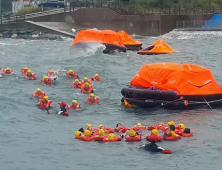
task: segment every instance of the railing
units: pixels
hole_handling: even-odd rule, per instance
[[[176,21],[176,28],[200,28],[204,26],[204,28],[209,28],[222,27],[222,21],[216,21],[200,20],[192,20],[190,21]]]

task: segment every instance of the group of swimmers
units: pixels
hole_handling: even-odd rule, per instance
[[[97,104],[99,101],[99,97],[94,94],[92,82],[86,77],[85,76],[84,80],[80,81],[79,77],[75,71],[71,70],[70,70],[66,72],[66,76],[70,78],[74,78],[75,80],[72,84],[73,89],[74,88],[79,88],[82,93],[89,94],[86,100],[87,104]],[[39,88],[37,88],[35,92],[33,94],[34,97],[36,97],[40,98],[38,104],[39,108],[44,109],[46,109],[49,115],[50,112],[48,111],[52,103],[52,102],[46,94]],[[60,106],[60,111],[56,113],[61,115],[65,116],[68,116],[69,114],[66,109],[79,109],[80,105],[77,100],[73,100],[71,104],[67,104],[64,102],[58,103]],[[47,85],[51,85],[54,81],[58,79],[58,73],[53,70],[49,70],[51,71],[47,71],[47,75],[43,76],[44,77],[40,80],[43,84]],[[28,67],[25,67],[21,69],[21,73],[25,76],[26,79],[31,80],[36,80],[36,74],[29,69]],[[13,70],[8,67],[7,68],[3,70],[1,74],[4,75],[10,75],[14,73]],[[90,79],[93,81],[101,81],[101,77],[97,73]]]
[[[77,139],[85,141],[92,141],[111,142],[115,142],[120,141],[124,139],[124,137],[127,142],[134,141],[141,141],[142,139],[142,134],[138,134],[146,130],[151,130],[151,133],[147,136],[144,138],[148,141],[150,141],[150,143],[143,145],[142,146],[143,149],[153,152],[167,153],[171,153],[171,150],[167,150],[162,148],[155,144],[158,142],[164,140],[174,140],[181,139],[182,135],[184,137],[189,137],[193,135],[193,131],[192,133],[189,128],[185,128],[185,124],[179,124],[177,127],[173,121],[170,121],[166,126],[164,123],[159,123],[158,125],[146,127],[139,123],[130,128],[124,126],[120,123],[117,124],[115,129],[110,128],[106,127],[102,124],[98,126],[98,129],[94,129],[92,125],[87,123],[86,127],[86,131],[84,128],[81,128],[77,131],[74,134],[75,139]],[[161,131],[165,134],[162,136],[158,136],[160,130]],[[114,135],[115,131],[119,133],[119,135]]]

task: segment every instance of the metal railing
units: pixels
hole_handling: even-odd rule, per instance
[[[193,20],[189,21],[183,20],[185,21],[176,21],[176,28],[202,28],[200,27],[205,28],[209,28],[222,27],[222,20],[213,21],[209,20],[210,21],[206,20]]]

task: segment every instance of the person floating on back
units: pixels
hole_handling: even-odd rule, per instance
[[[41,91],[41,89],[39,88],[37,88],[36,92],[33,93],[33,96],[36,97],[43,98],[45,96],[45,92]]]
[[[93,86],[91,85],[87,82],[85,84],[81,86],[81,92],[84,93],[88,94],[89,93],[93,93]]]
[[[102,80],[100,76],[98,76],[100,75],[96,73],[94,77],[91,77],[91,80],[94,81],[101,81]]]
[[[47,109],[48,110],[49,109],[51,104],[52,104],[52,101],[48,99],[50,98],[48,96],[44,96],[41,100],[40,98],[39,101],[38,106],[42,109]]]
[[[75,71],[71,70],[70,69],[67,73],[66,71],[66,75],[71,78],[78,78],[79,77]]]
[[[41,78],[41,82],[44,84],[48,85],[52,84],[52,79],[50,77],[46,76],[44,76],[42,80]]]
[[[33,72],[30,70],[28,70],[25,75],[26,79],[31,80],[36,80],[35,73],[31,73]]]
[[[7,68],[2,70],[4,71],[0,74],[5,75],[9,75],[13,74],[13,70],[8,67]]]
[[[25,67],[21,69],[21,73],[25,75],[28,70],[28,67]]]
[[[80,83],[78,79],[74,79],[76,80],[72,83],[72,87],[75,88],[81,88],[82,85],[84,85]]]
[[[76,109],[79,109],[80,108],[80,104],[76,101],[78,100],[73,100],[72,103],[73,104],[67,105],[68,109],[74,109],[72,110]]]
[[[63,116],[67,116],[68,118],[69,114],[66,109],[67,104],[64,102],[58,103],[60,106],[60,111],[56,113]]]
[[[99,101],[99,97],[97,96],[94,95],[96,94],[91,93],[87,98],[86,102],[89,104],[97,104]]]

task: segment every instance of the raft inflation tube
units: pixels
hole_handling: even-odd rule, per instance
[[[189,64],[162,63],[161,63],[156,63],[148,65],[144,65],[139,71],[133,78],[130,83],[130,86],[122,89],[121,93],[123,97],[121,100],[122,103],[127,106],[126,104],[146,108],[161,108],[181,110],[186,109],[192,109],[202,107],[207,107],[211,109],[215,107],[219,107],[222,106],[222,88],[215,80],[210,70],[197,65]]]
[[[124,52],[126,52],[126,48],[119,34],[111,30],[99,30],[89,29],[87,30],[82,30],[77,34],[75,38],[71,44],[71,49],[72,47],[83,48],[90,48],[91,45],[98,44],[102,44],[106,46],[106,48],[103,53],[107,53],[114,50],[118,50]]]

